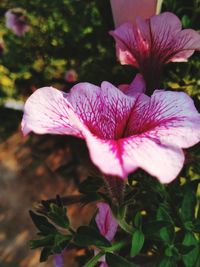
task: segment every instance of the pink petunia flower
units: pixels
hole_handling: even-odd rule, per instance
[[[72,83],[76,82],[78,77],[77,72],[73,69],[68,70],[65,74],[65,80],[70,83]]]
[[[28,30],[29,32],[29,27],[27,23],[27,17],[24,15],[22,10],[20,9],[12,9],[14,10],[9,10],[5,13],[6,21],[6,26],[7,28],[12,30],[15,34],[19,36],[23,36]]]
[[[116,176],[126,179],[127,175],[138,168],[142,168],[153,176],[156,176],[162,183],[169,183],[178,175],[184,163],[184,154],[181,148],[188,148],[199,142],[200,138],[200,116],[195,107],[191,98],[186,93],[156,90],[151,97],[138,93],[127,95],[108,82],[103,82],[100,87],[87,83],[79,83],[72,88],[69,95],[51,87],[46,87],[39,89],[30,96],[25,105],[22,126],[23,133],[27,134],[32,131],[38,134],[61,134],[72,135],[86,140],[91,159],[96,166],[104,173],[108,175]]]
[[[112,241],[117,231],[118,225],[118,224],[116,220],[113,216],[111,211],[109,205],[105,203],[99,203],[97,204],[98,210],[98,212],[95,219],[96,222],[100,232],[107,240]],[[101,263],[100,267],[106,267],[108,266],[105,260],[105,257],[101,257],[99,260]],[[96,254],[99,251],[95,251]]]
[[[149,19],[144,20],[140,18],[136,18],[136,26],[128,22],[123,24],[110,33],[114,38],[116,42],[116,50],[117,56],[121,64],[126,64],[131,65],[139,69],[145,80],[150,94],[155,88],[159,88],[159,82],[162,71],[163,65],[169,62],[177,62],[186,61],[193,54],[195,50],[200,50],[200,34],[192,29],[181,29],[181,23],[177,16],[172,13],[166,12],[159,15],[153,16]]]

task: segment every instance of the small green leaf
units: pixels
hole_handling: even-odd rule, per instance
[[[111,253],[106,253],[106,261],[109,267],[138,267],[137,265],[128,261],[122,257]]]
[[[130,255],[132,256],[130,257],[134,257],[139,253],[143,246],[144,242],[144,235],[142,231],[138,229],[136,229],[133,234],[132,237],[131,251]]]
[[[65,235],[57,234],[55,237],[55,242],[53,250],[53,252],[58,254],[62,252],[64,248],[65,249],[67,247],[72,238],[72,235]]]
[[[39,247],[52,246],[54,243],[54,235],[49,235],[41,239],[35,240],[31,240],[29,243],[31,249],[34,249]]]
[[[191,22],[189,17],[187,15],[183,15],[182,19],[181,19],[183,27],[186,28],[190,27]]]
[[[169,244],[173,242],[174,236],[174,231],[173,222],[170,215],[169,214],[166,207],[165,206],[161,204],[159,208],[158,207],[157,215],[157,219],[160,220],[168,221],[170,224],[170,226],[168,227],[162,227],[160,231],[159,230],[159,234],[161,238],[164,242]]]
[[[190,252],[185,255],[183,255],[183,261],[186,267],[194,267],[200,252],[199,245],[199,244],[198,240],[197,240],[192,232],[186,232],[184,239],[182,244],[186,246],[194,246],[194,247]]]
[[[195,247],[194,245],[187,246],[182,244],[176,244],[176,248],[177,248],[180,254],[185,255],[192,251]]]
[[[199,219],[195,219],[193,222],[193,225],[192,230],[197,233],[200,233],[200,220]]]
[[[48,216],[54,223],[63,228],[66,228],[66,230],[69,226],[69,220],[66,214],[66,208],[57,206],[56,204],[52,203],[51,202],[49,209],[50,209],[48,213]]]
[[[158,265],[158,267],[176,267],[177,265],[176,266],[176,261],[171,257],[165,257],[163,258],[162,258]]]
[[[29,211],[31,218],[36,227],[45,235],[45,234],[49,234],[53,232],[57,232],[56,228],[43,216],[37,214],[32,211]]]
[[[94,245],[100,248],[106,247],[110,247],[111,245],[111,243],[104,237],[94,228],[89,226],[82,226],[80,227],[79,227],[76,233],[74,238],[74,242],[79,246],[88,247],[86,246]]]
[[[184,196],[180,210],[180,214],[183,221],[183,222],[192,221],[194,217],[196,201],[196,197],[194,192],[188,186],[188,189],[184,195]]]
[[[142,221],[142,217],[140,212],[137,212],[136,216],[135,214],[134,222],[134,226],[139,229],[141,228]]]
[[[45,262],[48,258],[49,256],[53,254],[52,251],[51,247],[46,247],[42,249],[40,257],[40,262]]]

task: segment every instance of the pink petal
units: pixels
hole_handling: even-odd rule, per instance
[[[97,204],[98,210],[98,212],[96,216],[96,222],[101,234],[110,241],[112,241],[115,235],[117,230],[118,224],[116,220],[113,216],[111,211],[109,205],[105,203],[99,203]]]
[[[136,46],[137,40],[135,37],[135,35],[133,27],[131,23],[124,23],[115,30],[109,32],[111,36],[115,39],[116,43],[116,50],[117,58],[119,59],[120,63],[124,65],[128,64],[138,67],[138,63],[137,60],[132,52],[132,47]]]
[[[130,111],[135,100],[135,98],[131,98],[127,96],[111,84],[107,82],[102,82],[101,88],[91,84],[87,83],[80,83],[76,85],[72,88],[70,93],[67,97],[68,101],[70,102],[74,109],[76,114],[80,117],[84,124],[89,130],[93,135],[103,139],[114,139],[118,138],[126,123]]]
[[[183,148],[187,148],[192,146],[196,144],[200,141],[200,115],[196,109],[193,100],[186,94],[182,92],[173,92],[155,91],[151,99],[151,102],[154,107],[154,114],[157,113],[157,117],[154,120],[158,122],[154,129],[150,130],[150,132],[158,137],[162,143],[168,144],[176,146]]]
[[[22,123],[22,130],[25,135],[32,131],[39,134],[44,134],[48,133],[55,134],[65,134],[74,135],[80,137],[82,137],[80,130],[74,125],[73,126],[73,121],[70,121],[69,115],[72,110],[72,108],[66,98],[67,96],[66,94],[52,87],[45,87],[35,91],[28,99],[25,105],[24,109],[24,113]]]
[[[125,163],[122,157],[123,157],[123,152],[124,152],[122,147],[120,141],[110,140],[104,140],[100,139],[88,132],[89,133],[84,133],[85,137],[86,137],[86,141],[90,154],[90,156],[94,164],[104,173],[108,175],[118,176],[122,178],[122,179],[126,179],[128,173],[132,172],[138,168],[138,165],[130,158],[126,159]]]
[[[119,89],[127,95],[131,96],[135,96],[135,94],[140,93],[145,93],[146,87],[145,82],[141,74],[137,74],[133,80],[130,84],[122,84],[118,86]]]
[[[183,166],[184,160],[184,156],[183,151],[179,148],[167,145],[163,145],[159,140],[154,137],[149,136],[144,134],[137,137],[134,136],[124,139],[123,144],[124,153],[123,154],[123,162],[129,162],[131,167],[131,162],[133,162],[153,176],[157,177],[162,183],[168,183],[175,179],[179,173]]]
[[[98,267],[109,267],[107,263],[105,262],[101,262],[100,266]]]
[[[134,25],[137,15],[138,17],[138,13],[144,19],[148,18],[156,13],[156,6],[157,0],[124,0],[111,0],[111,4],[115,25],[118,26],[123,23],[128,21],[133,23]],[[141,7],[145,7],[146,8],[141,8]]]

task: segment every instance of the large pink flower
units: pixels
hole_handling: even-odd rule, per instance
[[[144,20],[138,17],[135,25],[129,22],[123,24],[110,33],[114,38],[116,42],[116,48],[117,56],[121,64],[129,64],[139,69],[143,75],[147,84],[148,89],[154,90],[158,84],[159,77],[161,73],[163,65],[171,61],[186,61],[193,54],[195,50],[200,50],[200,34],[192,29],[181,29],[181,23],[177,16],[168,12],[153,16],[149,19]]]
[[[28,30],[29,32],[29,27],[27,23],[27,17],[23,14],[23,10],[16,8],[18,9],[9,10],[5,13],[6,21],[6,26],[7,28],[12,30],[15,34],[19,36],[23,36]]]
[[[85,140],[89,149],[91,159],[96,166],[105,174],[126,178],[128,174],[140,167],[152,175],[157,177],[162,183],[167,183],[175,179],[182,167],[184,162],[184,155],[181,148],[188,148],[200,141],[200,116],[195,107],[191,98],[185,93],[156,90],[151,98],[141,93],[134,93],[131,95],[127,95],[107,82],[103,82],[100,88],[89,83],[80,83],[74,86],[69,94],[64,93],[51,87],[46,87],[39,89],[30,96],[25,105],[22,127],[23,133],[27,134],[31,131],[40,134],[44,133],[73,135]]]

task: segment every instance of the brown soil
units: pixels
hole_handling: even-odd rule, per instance
[[[0,232],[0,267],[54,267],[52,259],[45,263],[39,263],[40,250],[30,251],[28,244],[28,240],[35,238],[36,230],[29,216],[28,212],[34,205],[37,201],[53,198],[58,194],[64,196],[78,193],[76,188],[79,181],[87,177],[89,164],[87,150],[83,141],[71,137],[55,136],[40,136],[32,135],[27,137],[23,137],[18,125],[17,130],[12,130],[6,137],[5,133],[6,129],[0,131],[3,138],[0,137],[0,223],[1,227]],[[87,223],[91,217],[91,211],[94,207],[87,207],[83,208],[77,205],[71,205],[68,209],[68,214],[74,227]],[[74,256],[82,251],[71,251],[65,253],[66,262],[65,266],[70,267],[74,267],[78,266]],[[18,122],[21,115],[18,114]]]

